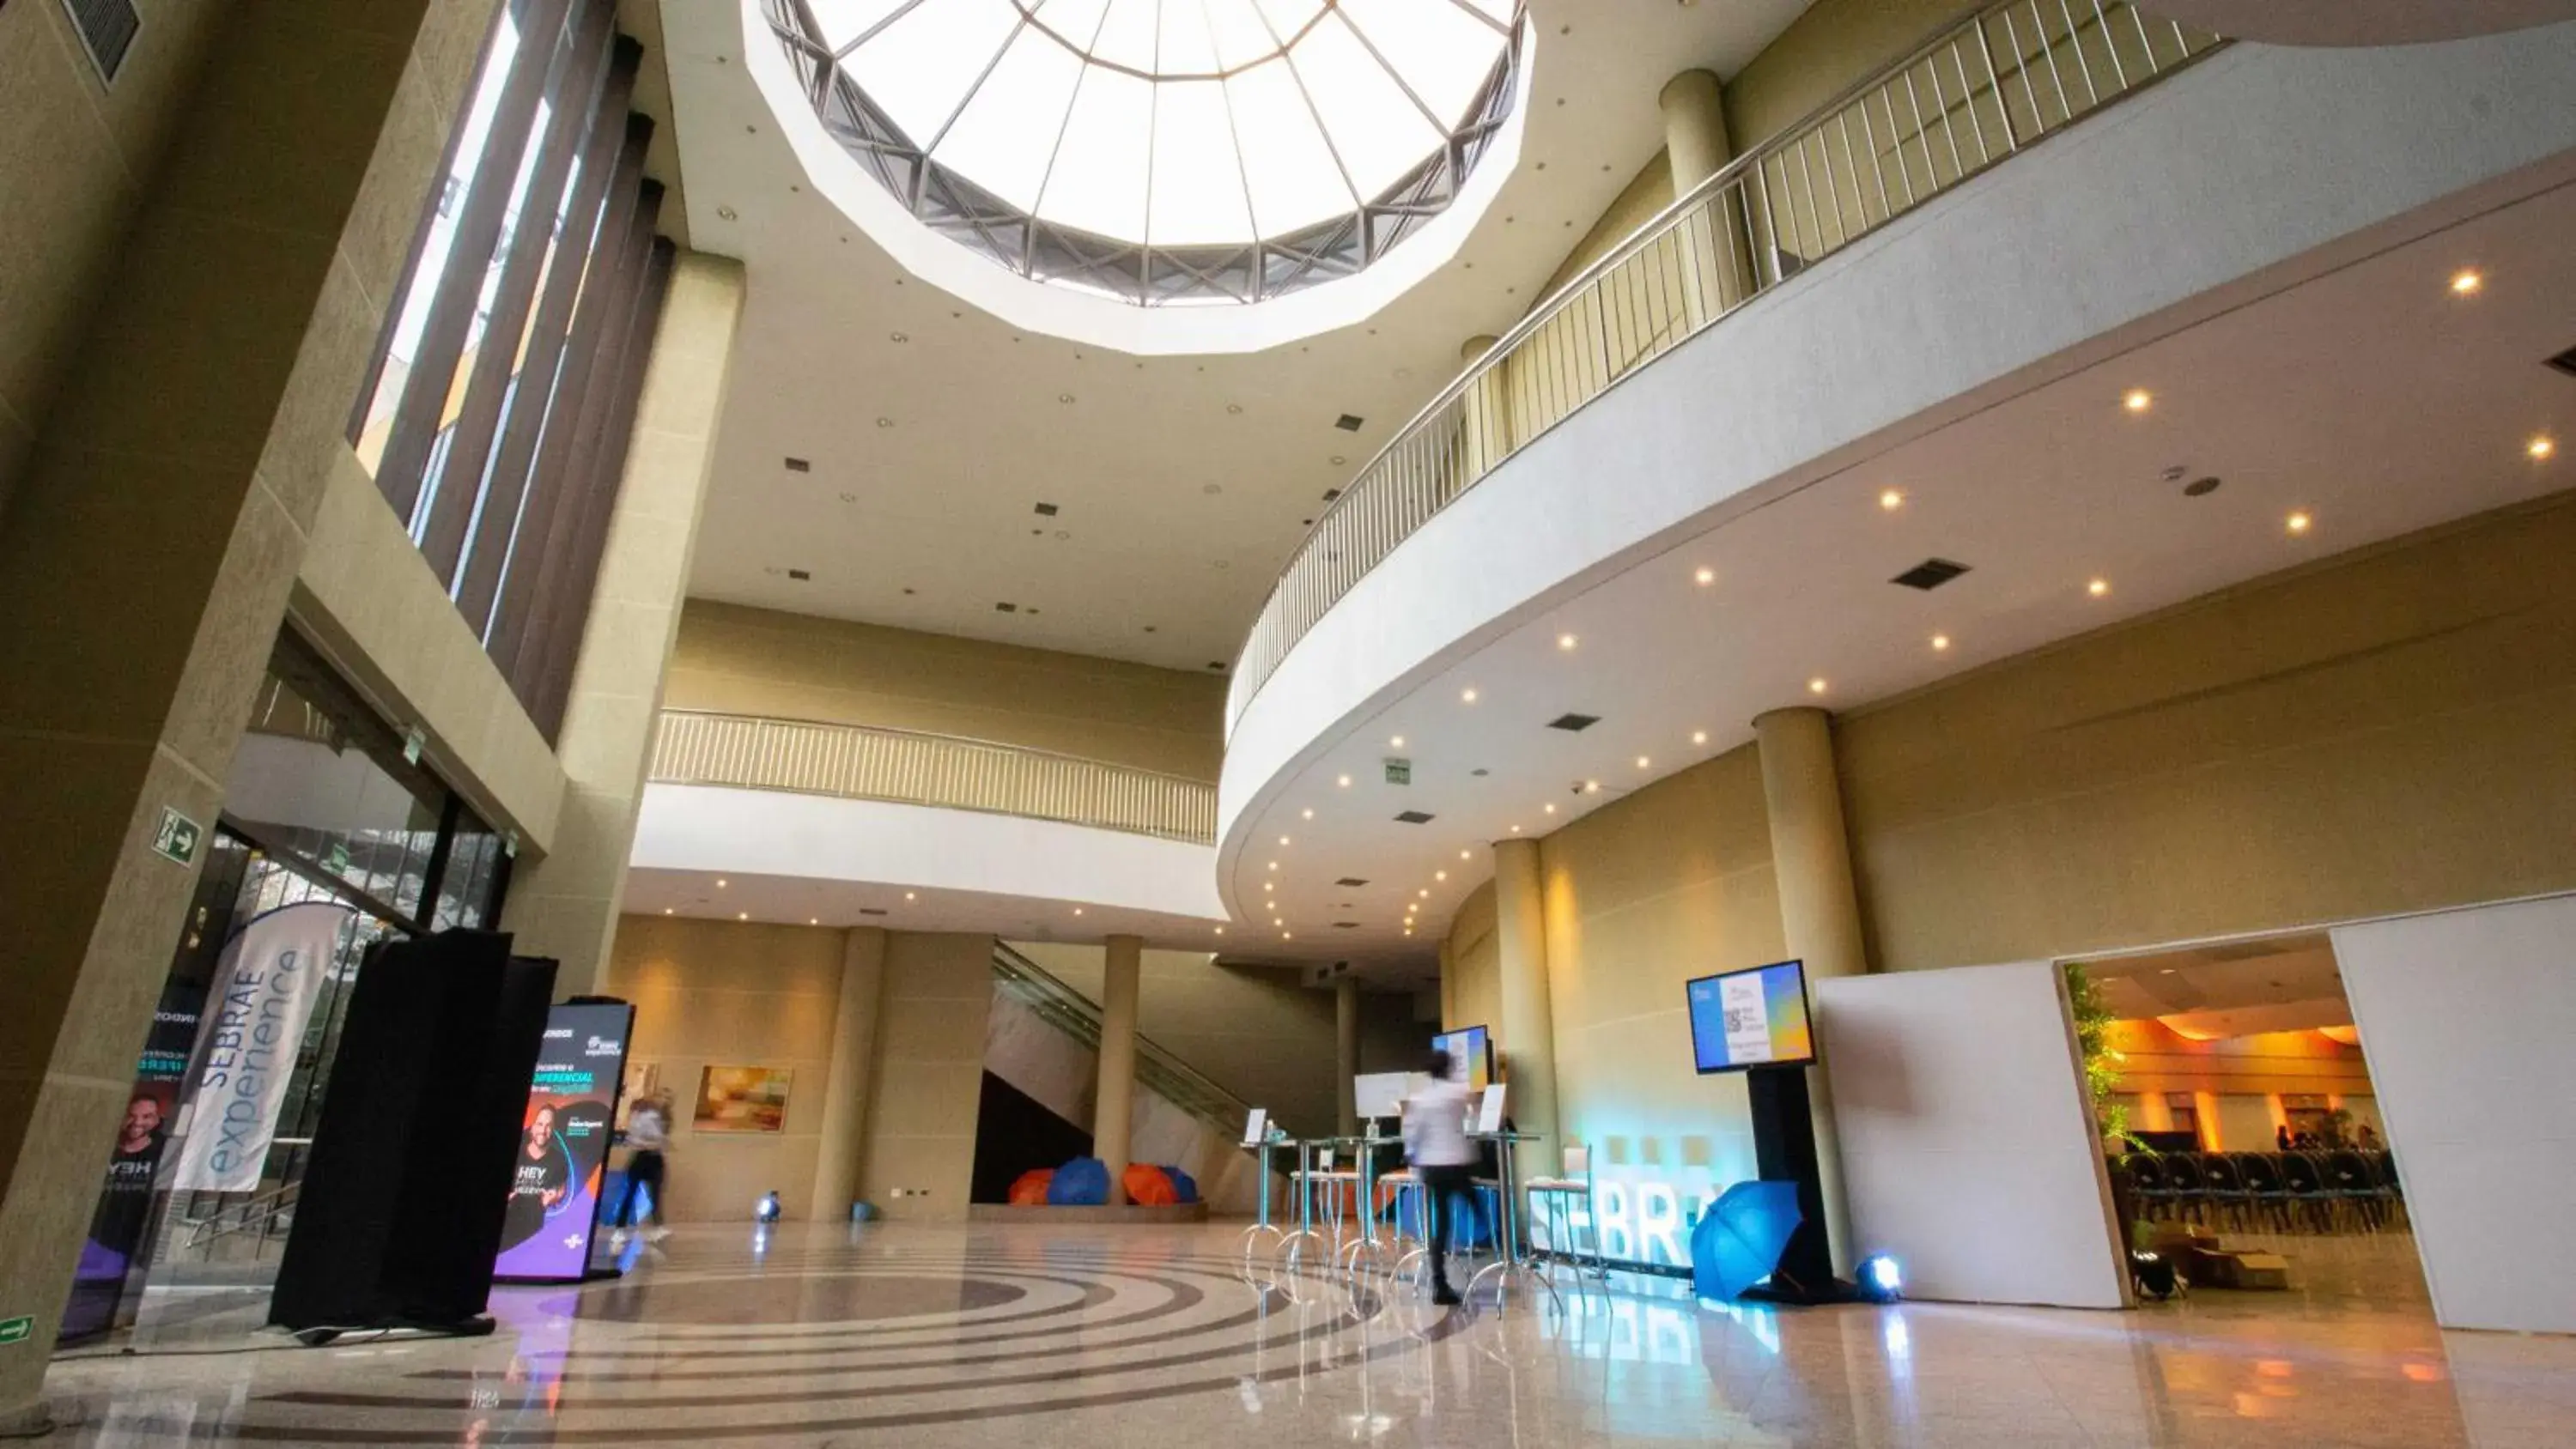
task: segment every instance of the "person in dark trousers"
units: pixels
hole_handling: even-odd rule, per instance
[[[625,1140],[631,1150],[623,1193],[612,1223],[612,1247],[623,1247],[634,1220],[638,1191],[646,1192],[651,1225],[644,1233],[647,1242],[657,1242],[669,1234],[664,1224],[664,1199],[669,1122],[669,1105],[659,1097],[641,1099],[631,1111]]]
[[[1435,1305],[1452,1306],[1461,1301],[1444,1274],[1452,1203],[1463,1200],[1473,1210],[1473,1166],[1477,1154],[1465,1131],[1470,1096],[1463,1082],[1454,1079],[1449,1054],[1434,1049],[1423,1066],[1431,1080],[1406,1101],[1403,1134],[1407,1157],[1424,1185],[1430,1275]]]
[[[2293,1139],[2289,1128],[2285,1125],[2276,1125],[2276,1150],[2285,1152],[2293,1149]]]

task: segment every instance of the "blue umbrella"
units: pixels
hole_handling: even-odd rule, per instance
[[[1792,1234],[1802,1220],[1795,1183],[1780,1181],[1745,1181],[1734,1184],[1703,1213],[1692,1234],[1693,1286],[1696,1297],[1729,1301],[1772,1274]]]

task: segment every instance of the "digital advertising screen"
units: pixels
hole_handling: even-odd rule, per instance
[[[494,1276],[517,1281],[580,1281],[587,1271],[633,1013],[631,1005],[620,1002],[563,1004],[551,1008],[529,1094]]]
[[[1697,1072],[1705,1074],[1774,1065],[1804,1065],[1816,1060],[1801,961],[1791,961],[1691,980],[1685,985]]]
[[[1431,1042],[1435,1049],[1446,1052],[1452,1060],[1454,1069],[1464,1066],[1464,1084],[1472,1091],[1481,1091],[1491,1082],[1491,1046],[1487,1026],[1477,1025],[1435,1035]]]

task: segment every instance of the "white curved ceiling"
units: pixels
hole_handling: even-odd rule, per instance
[[[2149,9],[2159,18],[2176,20],[2224,35],[2266,43],[2342,47],[2414,44],[2505,32],[2576,18],[2576,0],[2298,0],[2152,0]]]

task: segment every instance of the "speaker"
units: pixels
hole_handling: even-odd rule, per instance
[[[398,1327],[462,1333],[489,1332],[486,1308],[524,1108],[551,998],[556,963],[512,957],[506,933],[450,931],[380,944],[367,954],[354,986],[270,1307],[270,1321],[318,1342],[337,1330]]]

